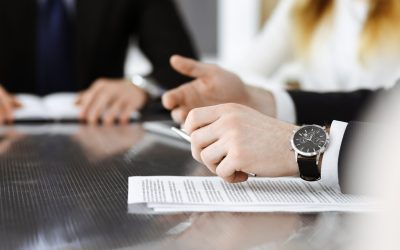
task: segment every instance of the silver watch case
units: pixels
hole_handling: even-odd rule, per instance
[[[326,131],[326,127],[318,126],[320,125],[316,125],[312,124],[314,125],[304,125],[297,129],[293,131],[293,133],[290,140],[291,148],[291,150],[295,152],[296,158],[297,161],[298,155],[306,157],[310,157],[317,156],[317,162],[319,162],[319,156],[326,151],[330,141],[330,137],[328,132]],[[296,148],[294,142],[294,137],[297,132],[301,129],[305,127],[311,127],[309,126],[317,127],[315,128],[321,129],[325,132],[326,136],[326,140],[324,146],[319,150],[315,152],[304,152]]]

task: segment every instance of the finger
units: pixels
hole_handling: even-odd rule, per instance
[[[195,60],[184,57],[177,55],[175,55],[171,57],[170,62],[172,67],[178,72],[182,74],[190,77],[197,78],[204,76],[208,74],[210,69],[210,65],[199,62]]]
[[[89,124],[94,124],[98,123],[99,119],[105,110],[107,106],[110,102],[110,97],[107,93],[103,93],[98,95],[98,98],[94,99],[92,103],[90,105],[87,110],[87,119]]]
[[[107,126],[109,126],[115,123],[116,119],[117,120],[120,113],[123,110],[124,104],[122,101],[116,100],[111,106],[105,113],[102,118],[103,124]]]
[[[238,172],[235,172],[235,176],[231,182],[232,183],[238,183],[247,181],[249,177],[248,174],[240,171],[236,171]],[[227,181],[226,179],[225,181]]]
[[[212,173],[217,174],[216,169],[217,167],[220,163],[226,156],[227,155],[227,151],[224,144],[220,139],[202,150],[200,154],[200,159],[201,157],[202,162]]]
[[[83,93],[80,101],[81,109],[81,117],[82,119],[86,119],[87,118],[87,114],[90,107],[94,101],[97,97],[99,93],[101,93],[103,85],[97,84],[98,85],[94,84],[96,85],[92,87],[84,93]]]
[[[12,98],[12,104],[14,108],[21,108],[23,106],[21,102],[14,96]]]
[[[77,96],[75,102],[76,105],[80,105],[82,103],[84,96],[85,93],[84,92],[80,92]]]
[[[163,105],[167,110],[171,110],[179,106],[184,104],[184,96],[185,98],[184,90],[182,87],[182,86],[175,89],[169,91],[165,93],[162,97],[162,101]]]
[[[1,91],[0,94],[0,100],[2,107],[2,115],[3,121],[2,123],[6,122],[4,121],[11,122],[13,119],[13,114],[12,99],[3,91]]]
[[[209,125],[201,128],[200,128],[192,133],[191,134],[191,141],[193,148],[195,151],[193,152],[196,156],[197,159],[202,159],[200,155],[204,148],[205,148],[216,142],[219,138],[219,133],[217,125],[219,125],[217,123],[213,123]]]
[[[186,119],[187,116],[189,112],[186,108],[177,108],[179,109],[174,109],[171,113],[172,119],[179,124],[183,124]]]
[[[96,89],[92,90],[89,90],[82,95],[81,104],[81,115],[80,113],[81,119],[87,119],[88,117],[89,110],[90,110],[93,104],[96,100],[101,91],[101,89]]]
[[[0,102],[0,125],[3,125],[5,122],[5,112],[4,107]]]
[[[224,107],[223,105],[218,105],[214,106],[204,107],[194,109],[190,111],[188,115],[184,124],[184,128],[185,130],[189,135],[194,131],[200,128],[210,124],[214,122],[219,119],[222,113],[223,113]]]
[[[135,105],[133,104],[126,104],[124,108],[122,110],[119,118],[120,124],[124,125],[128,124],[132,115],[135,110],[136,112]]]
[[[234,183],[246,181],[248,178],[248,174],[243,172],[239,170],[240,166],[237,166],[237,165],[236,161],[232,160],[228,153],[227,157],[225,157],[217,167],[216,170],[217,175],[224,179],[224,181],[228,182],[229,183]]]

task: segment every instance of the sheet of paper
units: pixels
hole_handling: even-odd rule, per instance
[[[343,194],[319,182],[306,182],[298,178],[250,178],[247,182],[236,184],[228,184],[218,177],[186,177],[157,176],[153,177],[129,177],[128,208],[130,213],[142,213],[146,211],[155,213],[178,212],[197,212],[218,211],[241,212],[314,212],[333,211],[346,212],[371,211],[375,209],[374,203],[366,198]]]
[[[34,95],[24,94],[18,94],[20,95],[16,95],[17,100],[21,103],[22,107],[19,108],[14,111],[14,117],[17,121],[30,120],[44,120],[49,118],[46,112],[45,113],[45,108],[40,97]]]
[[[56,93],[47,96],[43,98],[43,103],[47,112],[48,112],[50,117],[54,120],[59,120],[63,119],[68,120],[77,120],[79,117],[80,111],[79,107],[75,104],[77,99],[77,94],[71,93]]]
[[[38,96],[27,94],[20,94],[16,96],[23,106],[14,112],[15,119],[18,121],[45,120],[52,120],[56,121],[65,120],[70,120],[74,121],[79,119],[80,109],[75,103],[77,98],[77,94],[73,93],[55,93],[46,96],[42,98]],[[131,120],[136,120],[140,118],[140,113],[136,112],[132,113]]]

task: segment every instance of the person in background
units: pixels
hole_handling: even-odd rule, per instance
[[[149,88],[145,83],[141,88],[124,78],[124,65],[130,38],[137,37],[140,48],[151,62],[153,70],[148,79],[158,82],[161,89],[171,89],[187,79],[173,71],[169,65],[169,57],[174,53],[181,53],[188,56],[196,56],[190,37],[172,0],[122,0],[118,1],[108,0],[54,0],[12,1],[0,0],[0,33],[2,37],[0,44],[0,123],[13,122],[13,110],[20,105],[12,93],[26,93],[45,95],[56,92],[75,92],[82,91],[77,101],[81,109],[81,119],[95,125],[101,118],[106,125],[118,121],[126,123],[133,112],[142,108],[150,99]]]
[[[396,84],[390,91],[380,90],[360,90],[348,92],[317,93],[313,92],[276,90],[273,92],[245,84],[238,76],[215,65],[205,64],[186,58],[175,56],[171,59],[172,66],[180,73],[196,78],[195,80],[163,94],[163,105],[171,111],[174,120],[183,124],[183,128],[190,136],[193,157],[227,182],[239,182],[247,180],[249,173],[267,177],[290,176],[299,176],[308,181],[322,180],[329,185],[344,192],[352,193],[356,192],[351,185],[352,181],[349,172],[368,172],[363,164],[349,164],[350,149],[355,135],[362,132],[370,138],[367,149],[374,150],[373,135],[381,130],[367,124],[352,122],[359,119],[369,103],[378,95],[385,95],[390,98],[398,100],[400,84]],[[385,125],[391,131],[397,131],[396,126]],[[324,129],[322,125],[329,125],[330,130]],[[294,124],[307,124],[303,127]]]
[[[282,0],[278,5],[270,20],[266,23],[260,34],[249,44],[248,48],[234,55],[226,64],[228,68],[248,79],[248,82],[258,85],[277,85],[289,88],[323,92],[328,91],[350,91],[362,88],[373,89],[384,87],[390,87],[400,76],[400,32],[398,28],[400,21],[400,1],[396,0]]]

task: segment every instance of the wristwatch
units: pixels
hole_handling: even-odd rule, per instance
[[[300,176],[303,180],[310,181],[315,181],[320,180],[321,176],[319,169],[320,160],[322,159],[323,155],[327,148],[329,143],[329,135],[326,128],[316,125],[304,125],[294,131],[290,141],[292,149],[295,153],[295,155],[299,168]]]
[[[164,91],[157,85],[153,79],[139,75],[135,75],[129,79],[132,84],[143,90],[148,94],[151,99],[156,99],[162,96],[162,95]]]

